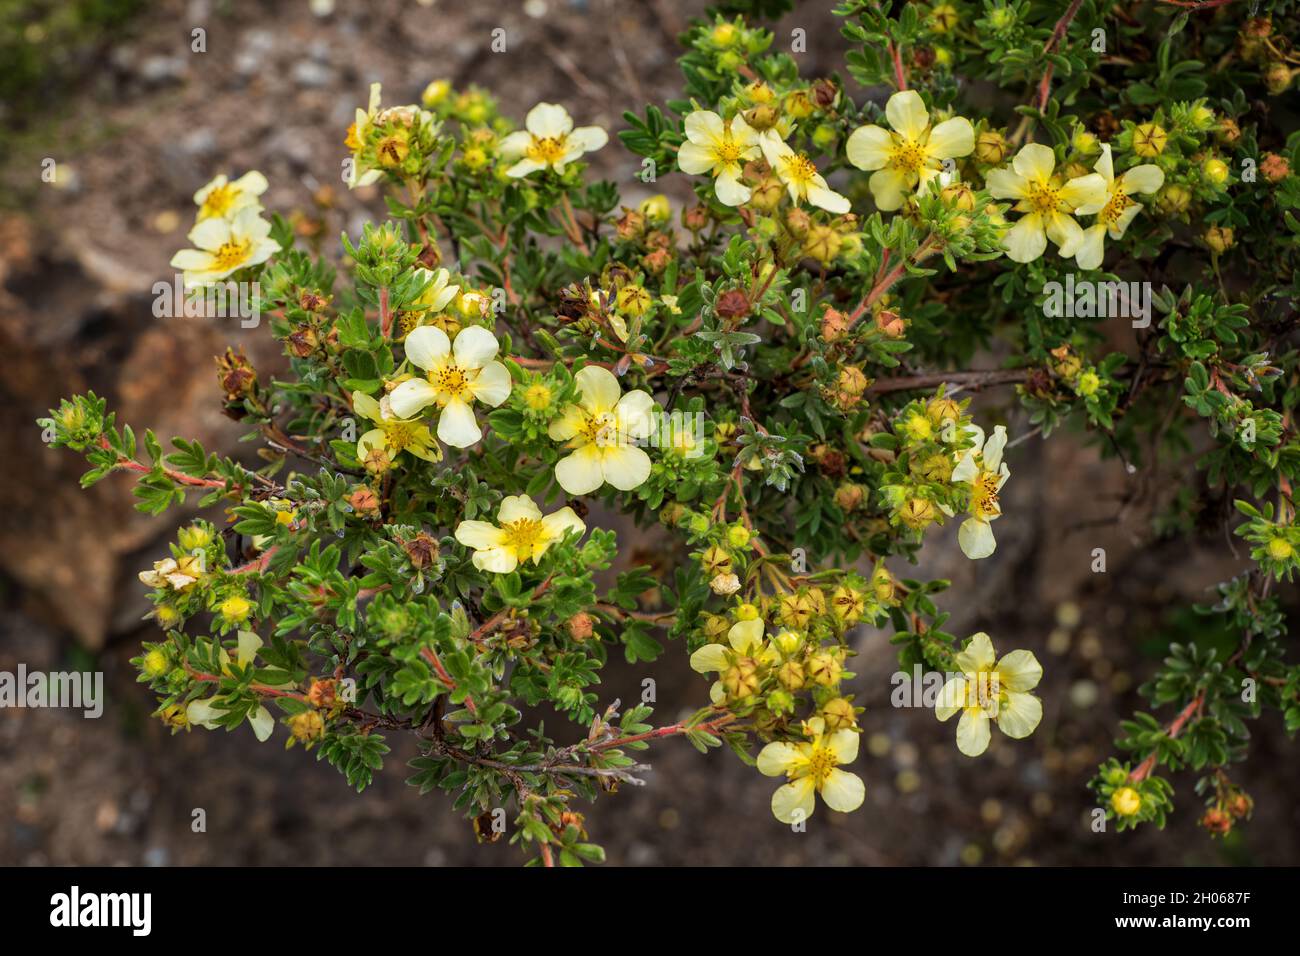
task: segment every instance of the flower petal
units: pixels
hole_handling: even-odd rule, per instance
[[[265,706],[259,706],[256,711],[249,715],[248,720],[259,742],[264,742],[271,736],[275,726],[274,718]]]
[[[1140,193],[1145,194],[1156,192],[1163,186],[1165,177],[1164,173],[1159,167],[1152,164],[1145,164],[1133,168],[1124,173],[1120,180],[1120,185],[1126,194]]]
[[[1094,206],[1099,203],[1104,204],[1107,200],[1110,192],[1109,185],[1101,175],[1095,173],[1069,180],[1060,191],[1060,199],[1074,209],[1084,206]]]
[[[834,732],[826,739],[825,744],[834,756],[837,764],[848,764],[856,760],[858,754],[860,734],[853,730],[843,729]]]
[[[777,789],[772,797],[771,806],[774,816],[783,823],[790,824],[806,822],[814,811],[815,786],[811,777],[802,777]]]
[[[1013,159],[1012,166],[1016,173],[1027,180],[1046,180],[1050,178],[1055,166],[1055,155],[1052,149],[1042,144],[1032,143],[1023,147]]]
[[[707,146],[711,146],[724,138],[725,127],[721,116],[715,112],[706,110],[696,110],[687,115],[684,120],[684,128],[687,139],[693,143]]]
[[[717,161],[715,152],[707,146],[688,141],[681,144],[677,156],[677,165],[682,172],[693,175],[708,173],[713,169]]]
[[[583,495],[593,492],[605,482],[600,449],[595,444],[588,444],[578,449],[558,462],[555,467],[555,479],[569,495]]]
[[[991,735],[989,717],[981,710],[974,708],[968,708],[963,711],[957,730],[957,744],[960,752],[971,757],[979,756],[987,749]]]
[[[920,142],[929,127],[929,115],[922,99],[915,90],[905,90],[893,94],[886,103],[885,112],[892,129],[913,142]]]
[[[1004,656],[997,664],[997,671],[1003,689],[1009,692],[1026,692],[1036,687],[1042,678],[1043,668],[1033,653],[1026,650],[1015,650]]]
[[[927,145],[927,150],[930,155],[939,159],[962,157],[970,154],[974,148],[974,131],[970,121],[962,117],[955,117],[936,125],[931,132]]]
[[[846,197],[826,187],[820,176],[817,180],[810,182],[807,188],[807,195],[810,203],[836,215],[842,215],[850,211],[851,203]]]
[[[579,402],[584,408],[593,413],[598,414],[612,411],[617,404],[621,395],[621,390],[617,378],[607,369],[594,365],[587,365],[577,372],[574,377],[581,395]]]
[[[549,535],[556,539],[563,537],[568,531],[575,531],[580,535],[586,531],[586,525],[571,508],[566,506],[549,515],[542,518],[542,523]]]
[[[492,573],[511,573],[518,565],[518,557],[512,549],[498,547],[481,550],[476,550],[472,557],[472,563],[476,568]]]
[[[499,528],[489,522],[478,520],[464,520],[457,525],[454,535],[456,540],[467,547],[478,550],[498,547],[502,542],[505,533]]]
[[[618,433],[621,439],[640,440],[650,437],[655,423],[653,415],[656,407],[653,397],[643,390],[638,389],[627,392],[619,399],[614,410]]]
[[[475,399],[491,407],[498,407],[509,397],[512,387],[512,382],[508,370],[501,362],[491,361],[482,367],[476,377],[469,385],[470,390]]]
[[[835,811],[845,813],[854,811],[862,805],[865,795],[865,787],[863,782],[857,775],[838,769],[832,769],[821,786],[820,794],[829,808]]]
[[[1076,263],[1080,269],[1089,270],[1099,268],[1104,258],[1104,241],[1107,231],[1107,226],[1099,224],[1086,229],[1082,241],[1076,245]]]
[[[456,364],[463,368],[472,369],[482,368],[494,359],[499,349],[499,344],[495,336],[487,329],[481,326],[472,325],[464,328],[458,333],[453,346]]]
[[[482,432],[469,405],[459,398],[452,398],[443,408],[439,418],[437,435],[442,442],[452,447],[463,448],[472,446],[482,438]]]
[[[752,190],[738,179],[737,171],[733,168],[728,168],[719,174],[715,182],[715,193],[719,201],[728,206],[738,206],[748,201],[752,196]]]
[[[992,197],[999,199],[1024,199],[1027,194],[1027,184],[1025,179],[1010,169],[994,169],[989,172],[986,178],[986,185]]]
[[[692,669],[698,673],[720,672],[729,666],[729,659],[724,645],[718,644],[707,644],[696,650],[690,657],[689,662]]]
[[[995,661],[995,653],[990,637],[984,632],[978,632],[972,636],[963,650],[956,655],[955,662],[963,674],[970,675],[990,671]]]
[[[410,379],[398,385],[389,395],[389,403],[394,415],[401,419],[408,419],[416,415],[424,408],[435,403],[437,392],[426,379]]]
[[[1002,244],[1010,260],[1021,263],[1028,263],[1040,257],[1046,249],[1047,239],[1043,226],[1043,220],[1038,214],[1032,213],[1021,217],[1003,237]]]
[[[996,718],[1000,730],[1012,739],[1022,739],[1031,735],[1042,720],[1042,705],[1040,699],[1029,693],[1011,692],[1006,695],[1006,700],[1000,707]]]
[[[526,495],[517,495],[504,497],[498,510],[497,519],[502,525],[522,519],[535,520],[541,521],[542,513],[532,498]]]
[[[875,171],[869,179],[869,187],[877,207],[883,211],[894,211],[904,204],[904,195],[909,185],[907,174],[897,169],[888,168]]]
[[[420,326],[410,332],[404,342],[407,357],[413,365],[426,371],[432,369],[451,353],[451,344],[446,332],[435,326]]]
[[[991,555],[996,547],[996,542],[989,522],[972,517],[963,522],[959,529],[959,545],[966,556],[971,559],[976,560],[985,558]]]
[[[881,169],[889,163],[894,143],[894,137],[890,132],[876,125],[869,125],[858,128],[850,135],[846,144],[846,153],[850,163],[861,170],[870,171]]]
[[[627,491],[637,488],[649,477],[652,465],[650,458],[645,451],[638,447],[625,445],[601,448],[604,480],[618,490]]]
[[[940,690],[935,703],[936,717],[941,721],[945,721],[966,707],[968,681],[962,676],[954,676],[947,681]]]
[[[573,129],[573,121],[563,106],[543,102],[536,105],[530,110],[525,119],[525,128],[536,137],[561,139]]]

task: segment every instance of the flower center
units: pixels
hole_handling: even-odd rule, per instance
[[[248,259],[251,247],[251,240],[245,240],[241,242],[232,241],[222,244],[214,254],[215,265],[218,269],[227,270],[236,268]]]
[[[533,160],[550,164],[559,160],[567,153],[566,137],[548,137],[538,138],[534,137],[528,152],[529,157]]]
[[[415,444],[417,431],[415,424],[404,422],[383,422],[380,426],[385,436],[386,444],[399,451],[403,450]]]
[[[606,412],[594,415],[588,413],[583,424],[580,428],[579,434],[587,443],[594,444],[600,447],[611,447],[618,444],[618,429],[614,416]]]
[[[926,151],[922,146],[915,142],[908,140],[897,144],[891,156],[891,165],[897,169],[912,173],[918,173],[925,165],[927,157]]]
[[[501,525],[505,536],[505,546],[513,550],[517,558],[521,562],[544,550],[544,526],[540,520],[529,518],[521,518]]]
[[[741,147],[730,135],[726,135],[716,148],[715,152],[718,160],[724,163],[733,163],[739,161],[742,151]]]
[[[807,156],[800,154],[789,160],[787,170],[789,177],[796,182],[805,184],[813,180],[817,173],[817,169],[815,165]]]
[[[382,139],[378,145],[377,152],[380,163],[386,166],[397,166],[403,162],[409,151],[409,147],[404,135],[393,134]]]
[[[974,705],[985,711],[995,713],[1000,704],[1001,696],[1001,681],[997,671],[981,671],[976,674],[971,682],[969,693],[974,699]]]
[[[227,184],[215,188],[209,192],[204,201],[201,212],[201,218],[206,218],[222,216],[226,213],[236,198],[236,190]]]
[[[455,364],[448,364],[439,369],[430,372],[428,376],[430,382],[436,389],[445,394],[447,400],[461,397],[468,391],[469,379],[468,372]]]
[[[1060,191],[1047,181],[1035,182],[1029,186],[1027,200],[1033,211],[1040,213],[1047,213],[1056,211],[1061,206]]]
[[[1117,223],[1124,211],[1133,201],[1121,190],[1117,188],[1115,192],[1101,211],[1099,215],[1102,221],[1109,225]]]
[[[815,744],[809,757],[808,773],[814,780],[819,788],[827,780],[837,764],[834,755],[829,749]]]
[[[999,474],[989,471],[982,471],[974,481],[972,494],[971,511],[976,517],[985,518],[1000,515],[998,488]]]

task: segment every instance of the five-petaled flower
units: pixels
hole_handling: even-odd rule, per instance
[[[211,218],[231,218],[244,208],[253,207],[260,209],[259,197],[269,186],[264,175],[257,171],[251,171],[231,183],[224,174],[217,176],[193,195],[194,202],[199,208],[196,220],[201,221]]]
[[[265,262],[281,248],[270,236],[271,223],[260,217],[260,206],[245,206],[230,219],[216,217],[201,219],[186,237],[197,248],[178,251],[172,258],[170,266],[183,270],[184,285],[188,288],[207,285],[227,277],[241,269]]]
[[[987,557],[995,551],[996,543],[990,522],[1000,516],[999,492],[1011,474],[1009,468],[1002,458],[1007,438],[1004,426],[996,426],[992,435],[985,441],[985,434],[979,426],[969,425],[967,429],[975,439],[973,447],[958,454],[958,460],[951,476],[952,482],[970,483],[970,498],[967,509],[971,516],[960,525],[958,538],[961,549],[968,558],[977,559]]]
[[[457,334],[454,344],[440,328],[421,325],[405,338],[406,355],[411,364],[425,372],[425,377],[403,381],[389,396],[390,407],[397,419],[410,419],[430,404],[442,408],[438,423],[437,437],[449,446],[460,448],[468,447],[481,440],[482,432],[469,405],[474,399],[492,407],[500,406],[509,396],[512,387],[509,373],[503,364],[495,359],[499,346],[494,334],[480,326],[468,326]]]
[[[693,175],[706,173],[715,177],[715,193],[719,201],[728,206],[737,206],[748,201],[752,191],[739,180],[744,162],[760,158],[759,134],[749,126],[742,115],[738,114],[726,122],[714,111],[698,110],[687,115],[684,122],[686,138],[678,152],[678,166],[682,171]]]
[[[1038,697],[1028,692],[1037,686],[1042,676],[1042,668],[1032,651],[1016,650],[995,661],[995,652],[988,634],[981,632],[972,636],[965,649],[956,656],[956,663],[962,674],[950,678],[941,689],[936,704],[936,717],[944,722],[960,711],[961,716],[957,729],[958,748],[964,755],[977,756],[984,752],[990,741],[990,721],[996,721],[1002,732],[1015,739],[1029,737],[1041,721],[1042,705]]]
[[[1144,207],[1130,197],[1134,194],[1151,194],[1159,190],[1164,184],[1164,172],[1155,164],[1145,164],[1133,167],[1116,179],[1114,172],[1110,144],[1103,144],[1101,157],[1094,168],[1103,178],[1106,188],[1105,195],[1098,202],[1082,204],[1075,211],[1081,215],[1096,214],[1096,224],[1084,230],[1083,238],[1076,251],[1076,262],[1081,269],[1095,269],[1101,265],[1104,255],[1104,240],[1107,235],[1114,240],[1122,238],[1131,222]]]
[[[502,500],[497,517],[498,525],[478,520],[461,521],[455,531],[456,540],[473,550],[472,563],[476,568],[493,573],[508,573],[514,571],[518,565],[530,560],[536,565],[551,545],[562,539],[567,532],[573,531],[580,535],[585,531],[585,523],[567,506],[545,517],[530,497],[520,495],[507,497]]]
[[[877,206],[885,212],[902,207],[905,193],[927,187],[943,170],[945,161],[968,155],[974,150],[974,129],[966,118],[954,117],[931,127],[930,117],[919,94],[912,89],[893,94],[887,102],[885,112],[892,131],[873,125],[861,127],[851,134],[846,145],[847,158],[857,168],[873,172],[869,185]]]
[[[369,459],[374,451],[381,451],[390,462],[400,453],[404,451],[424,460],[434,462],[441,460],[442,453],[425,423],[418,420],[402,420],[391,414],[385,414],[384,403],[356,390],[352,394],[353,409],[377,426],[360,435],[357,445],[357,458],[364,463]]]
[[[650,476],[651,460],[644,450],[632,443],[649,438],[653,428],[654,399],[644,390],[633,390],[622,395],[617,378],[609,371],[599,366],[585,366],[574,375],[580,394],[577,404],[568,404],[559,417],[550,423],[548,433],[553,440],[567,443],[572,452],[555,464],[555,477],[562,488],[571,495],[589,494],[607,482],[618,490],[627,491],[636,488]]]
[[[768,130],[760,138],[760,145],[765,158],[787,189],[792,201],[797,205],[803,200],[837,215],[847,213],[850,209],[850,202],[846,197],[831,190],[811,159],[803,153],[796,153],[780,136],[775,130]]]
[[[515,162],[506,172],[511,178],[519,178],[549,167],[558,173],[563,173],[567,164],[584,154],[601,149],[608,141],[607,133],[601,127],[591,126],[574,128],[572,119],[563,106],[547,103],[539,103],[530,110],[525,119],[525,131],[512,132],[501,141],[499,152],[504,159]]]
[[[858,775],[839,769],[839,765],[852,763],[858,754],[858,732],[846,728],[827,733],[823,717],[813,717],[803,723],[807,742],[771,742],[758,754],[757,767],[766,776],[786,776],[789,782],[778,788],[771,800],[772,810],[777,819],[786,824],[805,823],[815,810],[815,795],[819,794],[830,809],[845,813],[856,810],[864,801],[865,787]]]
[[[1053,176],[1055,157],[1052,149],[1042,144],[1032,143],[1023,147],[1013,160],[1011,169],[994,169],[987,175],[989,193],[997,199],[1017,199],[1014,209],[1023,214],[1003,238],[1003,247],[1012,261],[1027,263],[1042,256],[1049,238],[1057,245],[1062,256],[1072,257],[1083,239],[1083,230],[1071,215],[1081,207],[1091,207],[1095,204],[1104,205],[1106,198],[1106,183],[1101,175],[1094,173],[1062,182],[1060,177]]]

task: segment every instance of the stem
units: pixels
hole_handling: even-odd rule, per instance
[[[1175,738],[1179,735],[1193,715],[1204,704],[1204,691],[1200,691],[1168,727],[1167,733],[1170,738]],[[1130,782],[1137,783],[1145,779],[1155,767],[1158,755],[1154,751],[1129,776]]]

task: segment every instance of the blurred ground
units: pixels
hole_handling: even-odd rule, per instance
[[[504,844],[480,847],[441,794],[420,798],[402,783],[413,746],[401,739],[375,788],[358,797],[333,770],[296,751],[256,745],[249,731],[167,736],[128,663],[143,635],[144,594],[135,579],[179,518],[145,519],[130,510],[129,481],[107,481],[89,494],[77,490],[78,458],[44,448],[31,422],[65,393],[93,387],[133,425],[200,438],[210,448],[236,452],[239,429],[220,415],[211,357],[233,342],[270,369],[276,352],[264,330],[152,317],[152,290],[189,225],[191,193],[216,173],[261,169],[273,184],[264,204],[284,213],[298,208],[332,253],[333,237],[383,208],[379,197],[337,189],[343,130],[374,79],[384,82],[385,103],[412,102],[431,78],[486,86],[516,116],[540,99],[564,102],[579,122],[618,128],[620,112],[676,93],[673,36],[702,3],[535,0],[525,3],[374,2],[315,17],[306,2],[163,2],[87,52],[76,82],[10,132],[0,177],[0,344],[9,356],[0,385],[0,454],[5,462],[0,513],[0,669],[104,669],[111,700],[100,721],[51,710],[0,710],[0,863],[265,864],[515,864],[520,854]],[[795,835],[773,821],[767,806],[773,784],[723,752],[702,757],[681,740],[659,744],[650,754],[649,785],[602,800],[588,822],[617,864],[1068,864],[1295,863],[1300,843],[1297,764],[1277,721],[1263,720],[1240,782],[1257,797],[1256,819],[1224,844],[1196,832],[1190,775],[1180,775],[1180,808],[1166,833],[1093,834],[1085,785],[1156,662],[1146,652],[1176,606],[1239,569],[1216,540],[1204,552],[1149,540],[1149,507],[1179,486],[1179,474],[1148,479],[1141,499],[1113,521],[1135,480],[1066,433],[1015,447],[997,555],[977,566],[936,541],[916,575],[954,578],[944,607],[966,609],[948,628],[961,635],[986,627],[1000,650],[1030,647],[1044,663],[1045,722],[1029,741],[996,740],[984,760],[967,761],[932,713],[888,707],[893,654],[884,634],[862,634],[855,668],[865,734],[857,771],[868,781],[868,805],[850,818],[819,811],[807,833]],[[701,704],[707,687],[674,649],[646,671],[612,665],[601,699],[639,699],[642,675],[656,677],[662,722]],[[826,2],[802,5],[782,26],[807,29],[806,76],[836,67],[841,44]],[[597,172],[626,186],[639,166],[614,143],[596,156]],[[59,186],[39,181],[45,156],[61,164]],[[506,29],[507,53],[487,52],[494,27]],[[190,52],[191,30],[206,29],[207,53]],[[1107,574],[1089,569],[1097,546],[1107,549]],[[195,807],[207,810],[206,834],[189,828]],[[325,185],[335,189],[330,209],[312,202]],[[657,186],[677,198],[687,195],[671,177]],[[995,414],[1006,395],[983,398]]]

